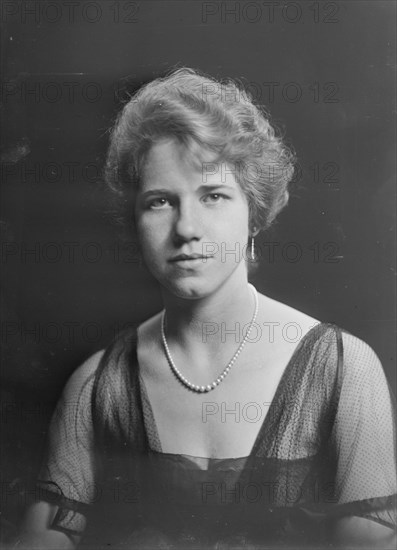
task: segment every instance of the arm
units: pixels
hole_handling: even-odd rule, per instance
[[[395,501],[396,489],[395,430],[395,398],[389,386],[379,359],[369,346],[354,336],[343,333],[344,360],[343,369],[343,379],[334,433],[338,459],[338,466],[336,479],[340,504],[357,502],[357,512],[339,519],[335,525],[335,543],[341,548],[396,549],[396,518]],[[359,512],[360,500],[366,509],[365,513]]]
[[[390,528],[371,520],[355,516],[351,516],[338,521],[335,527],[335,544],[337,548],[345,549],[352,548],[362,548],[388,550],[396,550],[397,544],[396,532]]]
[[[82,366],[73,373],[65,387],[52,417],[48,435],[46,456],[39,475],[40,497],[28,508],[22,523],[19,540],[16,544],[16,548],[37,549],[72,549],[76,547],[84,531],[86,523],[84,506],[90,505],[92,497],[89,488],[94,488],[93,445],[93,436],[91,412],[91,396],[95,373],[103,352],[99,352],[86,361]]]
[[[78,544],[80,537],[74,536],[69,536],[62,532],[51,529],[51,524],[57,512],[58,506],[42,501],[36,503],[29,507],[27,511],[21,527],[21,533],[14,546],[16,548],[20,548],[26,550],[73,550]]]

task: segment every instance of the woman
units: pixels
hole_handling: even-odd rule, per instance
[[[160,284],[165,309],[140,325],[136,331],[125,331],[105,350],[94,355],[72,375],[55,412],[49,435],[48,453],[40,475],[40,499],[29,508],[19,546],[46,548],[101,547],[122,548],[241,548],[329,546],[395,547],[395,443],[393,399],[377,356],[366,344],[335,326],[323,323],[257,292],[248,282],[247,267],[255,256],[254,237],[269,226],[288,201],[287,187],[293,172],[293,157],[262,112],[233,81],[218,82],[191,69],[180,69],[143,87],[125,106],[112,133],[106,172],[107,180],[128,219],[133,218],[144,262]],[[292,323],[301,332],[300,342],[284,337],[282,328]]]

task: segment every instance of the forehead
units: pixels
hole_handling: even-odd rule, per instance
[[[186,182],[187,176],[189,182],[193,180],[198,183],[220,182],[231,185],[237,185],[232,172],[225,161],[220,160],[218,155],[212,151],[205,149],[194,143],[188,147],[176,141],[175,139],[169,138],[160,141],[151,146],[146,156],[142,171],[142,182],[143,186],[160,181],[164,184],[170,181],[178,181],[179,178]]]

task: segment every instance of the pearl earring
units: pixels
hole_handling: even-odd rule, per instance
[[[257,258],[256,259],[255,248],[255,236],[257,233],[257,228],[254,226],[252,229],[251,241],[250,252],[250,260],[253,262],[255,262]]]
[[[251,238],[251,246],[250,257],[251,261],[255,261],[255,238],[253,235]]]

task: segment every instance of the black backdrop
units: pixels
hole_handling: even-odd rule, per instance
[[[299,1],[241,2],[82,0],[78,2],[12,1],[2,3],[2,256],[2,394],[3,474],[6,516],[13,521],[23,504],[21,488],[36,472],[50,413],[68,376],[88,356],[105,345],[117,329],[127,323],[138,323],[160,308],[159,290],[137,261],[135,240],[119,241],[118,230],[106,214],[108,202],[99,178],[108,139],[108,130],[123,100],[140,85],[178,65],[192,66],[219,77],[230,76],[242,79],[260,102],[267,104],[273,119],[295,149],[300,163],[288,206],[273,229],[256,240],[262,263],[252,279],[259,290],[325,321],[333,321],[371,344],[381,359],[390,383],[395,386],[395,234],[394,135],[395,49],[395,2],[350,0],[330,2]]]

